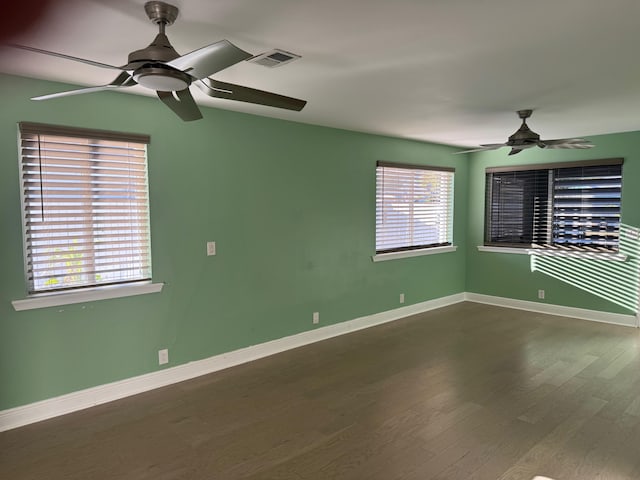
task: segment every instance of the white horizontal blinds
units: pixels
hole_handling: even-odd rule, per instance
[[[529,166],[487,168],[486,177],[486,214],[485,245],[530,247],[535,245],[587,249],[617,250],[620,224],[622,173],[622,158]]]
[[[22,175],[26,270],[30,293],[54,291],[93,286],[124,283],[151,279],[151,267],[146,147],[149,137],[97,131],[21,123],[21,171]]]
[[[617,250],[619,239],[621,197],[622,175],[622,164],[614,165],[592,166],[558,169],[554,171],[553,216],[553,243],[566,246],[586,246],[610,250]]]
[[[444,245],[450,245],[452,241],[454,170],[446,168],[415,166],[378,162],[376,173],[377,180],[376,193],[376,252],[380,253]]]

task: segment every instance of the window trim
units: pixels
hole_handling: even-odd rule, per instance
[[[407,169],[416,170],[439,171],[455,173],[455,167],[450,167],[436,166],[401,163],[392,162],[384,161],[376,161],[376,167],[402,168]]]
[[[620,165],[624,165],[624,159],[620,157],[589,160],[583,160],[567,162],[524,164],[505,166],[488,167],[485,169],[485,173],[498,173],[535,170],[545,170],[567,168],[597,166]]]
[[[131,280],[111,284],[95,285],[82,285],[56,290],[30,292],[29,285],[28,262],[30,258],[27,251],[27,233],[24,222],[26,204],[21,177],[20,182],[22,237],[26,298],[11,301],[16,311],[64,305],[104,299],[117,298],[143,294],[161,292],[164,283],[153,283],[151,265],[149,278]],[[63,136],[85,139],[92,138],[108,141],[115,141],[145,144],[147,147],[150,143],[150,135],[68,126],[54,125],[31,122],[18,122],[18,130],[17,134],[19,171],[22,172],[22,136],[27,135],[40,135]],[[151,203],[148,181],[148,159],[145,155],[145,167],[147,204]],[[149,253],[151,262],[151,235],[149,227]],[[150,208],[147,221],[150,224]]]
[[[375,262],[389,260],[399,258],[403,258],[455,251],[458,247],[453,245],[454,211],[455,179],[455,167],[438,166],[402,163],[378,160],[376,163],[376,178],[378,169],[382,167],[411,170],[420,170],[436,172],[448,172],[452,174],[451,211],[450,225],[451,231],[451,241],[443,243],[438,243],[423,245],[414,245],[398,247],[392,249],[378,250],[376,244],[375,253],[371,258]],[[374,236],[377,245],[378,232],[377,221]],[[377,183],[376,184],[376,216],[378,207],[377,198],[378,194]]]
[[[373,262],[378,262],[403,258],[407,258],[421,256],[444,253],[455,252],[459,248],[455,245],[448,245],[444,246],[440,246],[428,247],[417,249],[399,251],[376,254],[371,257]]]
[[[74,291],[31,294],[27,298],[15,300],[11,302],[16,311],[28,310],[67,305],[90,302],[100,300],[119,298],[161,292],[165,284],[163,283],[154,283],[146,281],[142,282],[96,287],[87,287]]]
[[[478,245],[477,250],[481,252],[507,254],[514,254],[536,256],[536,255],[545,256],[586,259],[624,262],[628,260],[628,255],[617,252],[589,252],[580,250],[570,251],[566,250],[562,251],[548,248],[514,247],[500,247],[492,245]]]
[[[519,253],[533,255],[537,254],[549,256],[584,258],[602,257],[603,260],[626,261],[627,255],[622,254],[617,250],[595,252],[586,250],[580,247],[573,247],[573,250],[559,250],[551,246],[546,247],[529,243],[523,244],[500,242],[491,242],[486,239],[491,224],[488,212],[490,205],[486,203],[488,199],[486,174],[524,171],[541,170],[597,166],[624,165],[624,158],[620,157],[613,158],[532,164],[525,164],[506,166],[486,167],[485,172],[485,203],[483,244],[477,247],[479,251],[502,253]],[[622,213],[622,202],[620,202],[620,213]]]
[[[95,136],[104,140],[126,141],[134,143],[141,143],[150,144],[150,135],[95,129],[91,129],[82,127],[78,127],[55,125],[31,122],[18,122],[19,133],[61,136],[84,138]]]

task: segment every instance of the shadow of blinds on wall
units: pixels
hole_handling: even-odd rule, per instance
[[[151,265],[146,147],[149,142],[149,136],[132,134],[19,122],[25,265],[29,293],[53,292],[88,287],[146,281],[151,279]]]

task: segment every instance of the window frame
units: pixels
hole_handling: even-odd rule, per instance
[[[455,177],[455,168],[438,166],[412,164],[381,161],[376,161],[376,202],[375,253],[372,257],[374,262],[399,258],[403,258],[455,251],[457,247],[453,245],[454,201]],[[387,248],[378,248],[379,244],[381,231],[378,219],[381,214],[380,191],[380,176],[383,168],[406,170],[410,172],[407,176],[423,171],[434,173],[441,173],[445,172],[450,174],[449,184],[444,192],[448,195],[446,209],[448,217],[447,234],[447,242],[417,243]],[[413,212],[410,224],[413,225],[415,217]]]
[[[17,135],[21,198],[22,246],[24,266],[26,298],[12,301],[15,310],[20,310],[78,303],[88,301],[158,292],[162,290],[163,283],[152,283],[151,235],[150,224],[151,220],[149,207],[150,197],[148,178],[148,164],[147,147],[150,142],[150,135],[137,134],[28,122],[19,122]],[[142,199],[146,213],[146,221],[135,223],[144,227],[141,238],[149,256],[141,276],[128,281],[123,273],[118,273],[119,277],[114,282],[84,281],[84,284],[47,289],[37,288],[29,263],[33,257],[33,247],[30,243],[27,222],[27,215],[33,208],[26,197],[28,193],[25,188],[24,170],[29,158],[24,156],[24,142],[34,142],[33,138],[39,136],[74,137],[88,141],[134,143],[144,145],[144,162],[143,160],[144,183],[141,197],[135,199],[136,204]],[[88,198],[92,206],[95,201],[108,202],[101,205],[109,206],[109,197],[99,196],[100,192],[92,189]],[[122,267],[125,258],[115,250],[118,256],[106,262],[114,262],[118,272],[123,272]],[[121,227],[107,224],[105,232],[109,235],[120,234]],[[94,220],[89,217],[88,224],[77,223],[79,234],[88,235],[80,231],[92,227]],[[80,156],[70,166],[76,168],[82,164],[82,160]],[[91,245],[95,245],[96,237],[89,233],[87,239]],[[83,193],[76,190],[69,190],[72,199]],[[70,228],[69,223],[62,223],[58,228],[65,230]],[[87,168],[100,167],[100,163],[88,163]],[[122,241],[120,236],[115,240],[108,240],[117,244]],[[36,138],[35,145],[39,149],[40,139]],[[89,270],[81,275],[92,275]],[[137,238],[141,233],[133,233]],[[112,148],[106,146],[96,148]],[[127,213],[127,218],[132,214]],[[37,182],[36,187],[41,184]]]
[[[621,170],[619,206],[618,216],[620,224],[622,216],[622,187],[624,158],[608,158],[604,159],[524,165],[487,167],[485,171],[485,209],[483,246],[479,246],[478,250],[494,252],[501,251],[508,253],[521,253],[543,252],[563,254],[571,254],[578,257],[582,254],[599,255],[603,257],[620,257],[618,244],[612,248],[585,245],[569,245],[565,243],[553,242],[553,229],[556,213],[554,207],[556,178],[553,174],[555,170],[569,169],[584,167],[605,167],[619,165]],[[495,173],[516,173],[521,171],[544,171],[548,176],[548,184],[545,203],[547,209],[545,222],[550,241],[546,243],[537,243],[533,241],[536,234],[540,235],[542,230],[532,229],[532,243],[519,242],[506,242],[492,241],[491,233],[492,223],[492,192],[493,184],[491,175]],[[532,210],[530,217],[535,220],[535,214]],[[620,227],[618,226],[617,234],[619,239]]]

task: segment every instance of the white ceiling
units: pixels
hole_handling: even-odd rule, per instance
[[[245,61],[216,74],[212,78],[308,100],[308,104],[301,113],[210,98],[192,89],[199,104],[321,125],[463,146],[502,142],[520,126],[514,110],[531,108],[535,110],[529,125],[545,139],[640,130],[640,1],[634,0],[234,0],[168,0],[180,8],[178,20],[166,32],[177,52],[185,53],[224,38],[255,55],[276,47],[302,55],[302,59],[274,70]],[[56,2],[37,27],[11,41],[115,65],[125,65],[129,52],[145,47],[158,31],[145,15],[144,0],[88,0]],[[27,52],[1,49],[0,71],[82,85],[101,85],[113,80],[113,71]]]

